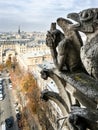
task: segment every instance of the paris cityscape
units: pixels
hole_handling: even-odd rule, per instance
[[[49,89],[52,89],[52,86],[55,86],[55,82],[54,84],[53,81],[49,80],[49,83],[44,83],[40,76],[40,74],[42,63],[46,64],[47,61],[50,61],[50,65],[53,65],[52,59],[49,48],[45,45],[45,39],[46,33],[36,32],[29,33],[23,32],[22,33],[19,26],[18,29],[16,33],[9,33],[11,32],[5,33],[1,33],[0,36],[0,59],[1,65],[0,63],[1,69],[0,76],[1,86],[2,86],[0,98],[1,102],[0,103],[1,107],[1,111],[5,112],[1,115],[1,122],[4,122],[4,120],[8,119],[13,116],[14,122],[11,126],[10,129],[15,130],[21,129],[28,130],[33,128],[37,130],[37,129],[41,128],[38,121],[36,123],[36,121],[38,117],[34,116],[41,112],[34,107],[36,106],[38,108],[42,101],[40,101],[40,95],[40,91],[44,89],[45,87],[49,87]],[[35,91],[36,97],[34,97],[34,104],[30,101],[33,97],[31,98],[27,96],[30,92],[31,90],[31,94],[35,93],[32,91]],[[26,85],[30,88],[25,91],[26,90],[22,87],[27,84],[29,84],[26,82],[30,82],[27,80],[31,80],[30,86]],[[22,119],[17,119],[17,114],[20,114]],[[40,88],[36,88],[36,91],[35,89],[30,87],[37,87],[34,85],[40,86]],[[38,103],[40,104],[36,104],[36,100],[39,100]],[[21,83],[25,84],[21,87]],[[24,83],[23,79],[24,80],[26,81]],[[37,91],[39,91],[38,95]],[[42,106],[44,105],[42,102]],[[45,127],[45,126],[41,126],[43,127]],[[39,98],[39,99],[35,99],[38,98]],[[28,110],[27,108],[28,105]],[[26,114],[28,115],[23,115]],[[27,117],[22,117],[25,116]]]
[[[80,1],[76,0],[69,0],[68,2],[63,0],[59,1],[53,0],[47,0],[43,2],[32,0],[25,1],[21,0],[15,1],[17,0],[0,0],[0,130],[72,130],[65,123],[68,115],[71,111],[70,107],[79,101],[73,96],[75,91],[69,83],[65,83],[62,77],[61,72],[57,71],[57,67],[55,63],[54,57],[58,56],[59,49],[57,49],[55,55],[53,55],[53,51],[48,45],[46,39],[48,33],[52,31],[51,23],[56,23],[56,29],[60,31],[65,35],[64,30],[58,25],[57,20],[59,18],[67,18],[67,14],[73,12],[78,12],[84,9],[91,8],[98,8],[97,0],[93,0],[93,2],[90,0],[85,1],[81,0]],[[81,38],[84,46],[87,38],[85,34],[80,31],[79,34]],[[80,102],[80,104],[83,108],[86,106],[82,106]],[[81,130],[76,128],[75,130]],[[54,97],[55,94],[56,100]]]

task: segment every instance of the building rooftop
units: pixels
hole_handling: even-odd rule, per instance
[[[55,68],[54,64],[51,60],[51,62],[45,61],[43,61],[43,64],[41,64],[37,65],[42,69],[50,69]]]
[[[37,57],[41,57],[45,55],[46,55],[46,53],[41,51],[37,51],[35,52],[31,52],[20,55],[25,58],[32,58]],[[49,53],[48,52],[48,54],[49,54]]]

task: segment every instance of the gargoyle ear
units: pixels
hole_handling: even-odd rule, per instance
[[[46,36],[50,36],[54,39],[52,40],[55,40],[56,36],[53,32],[49,31],[48,30]]]
[[[47,34],[51,34],[51,32],[49,31],[47,31]]]
[[[51,34],[50,30],[49,32],[48,30],[46,36],[50,36],[48,35]]]

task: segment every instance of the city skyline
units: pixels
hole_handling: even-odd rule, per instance
[[[56,0],[46,0],[41,2],[41,0],[21,0],[0,0],[0,32],[6,32],[13,31],[17,31],[19,26],[20,26],[21,31],[26,31],[30,32],[35,31],[46,31],[49,29],[51,22],[56,22],[56,19],[60,17],[66,18],[66,15],[69,13],[74,12],[78,12],[84,9],[89,8],[96,8],[98,7],[98,3],[97,0],[85,0],[87,1],[81,0],[67,0],[69,1],[63,0],[58,1]]]

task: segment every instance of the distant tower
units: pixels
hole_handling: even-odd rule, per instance
[[[21,34],[20,29],[20,25],[18,29],[18,34],[20,35]]]

